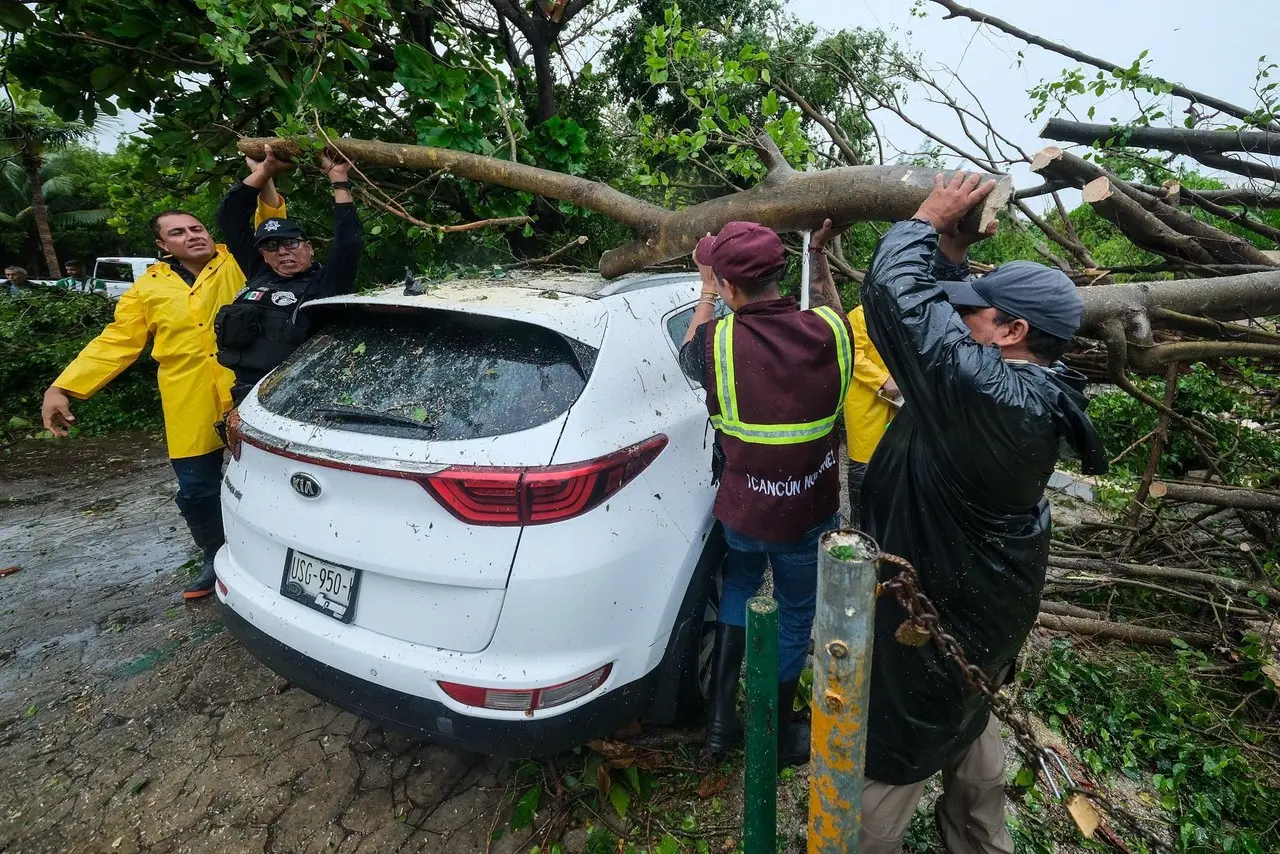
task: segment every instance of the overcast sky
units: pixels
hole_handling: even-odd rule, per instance
[[[1251,108],[1257,101],[1251,90],[1260,56],[1270,53],[1280,60],[1280,17],[1275,0],[1074,0],[1056,4],[1043,0],[972,0],[968,5],[1041,36],[1122,65],[1132,62],[1144,48],[1149,50],[1150,70],[1159,76]],[[1032,102],[1025,92],[1043,78],[1057,79],[1064,69],[1078,66],[1063,56],[1027,45],[994,29],[959,18],[944,21],[945,8],[926,1],[927,19],[911,18],[912,0],[791,0],[790,9],[797,16],[830,31],[860,26],[894,31],[900,41],[922,55],[929,65],[952,67],[978,95],[998,128],[1032,153],[1050,143],[1038,139],[1039,124],[1027,118]],[[936,120],[942,136],[962,142],[960,134],[941,131],[956,126],[944,112],[920,105],[920,114],[933,120],[920,122],[932,128]],[[917,148],[922,135],[900,123],[886,132],[899,147]],[[1112,104],[1098,112],[1097,121],[1106,122],[1115,114],[1123,121],[1134,113],[1132,101]],[[1036,182],[1023,170],[1013,170],[1020,187]],[[1016,53],[1025,52],[1021,68]]]

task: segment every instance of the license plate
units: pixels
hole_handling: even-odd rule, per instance
[[[353,617],[360,576],[359,570],[330,563],[290,549],[287,555],[280,590],[284,596],[328,615],[344,623],[350,623]]]

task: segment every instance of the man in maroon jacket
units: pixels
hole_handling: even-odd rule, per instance
[[[682,370],[706,389],[708,411],[716,433],[712,478],[719,484],[713,512],[722,525],[729,550],[717,624],[706,747],[715,756],[731,748],[741,731],[734,714],[734,699],[745,647],[745,602],[759,590],[767,564],[773,567],[774,593],[779,605],[779,764],[803,764],[809,760],[809,727],[793,724],[790,713],[796,686],[805,660],[815,611],[817,538],[838,525],[840,489],[838,443],[834,429],[852,374],[852,335],[840,306],[800,311],[793,297],[782,297],[778,285],[786,267],[782,242],[772,230],[754,223],[730,222],[715,236],[702,239],[693,255],[701,273],[702,293],[680,354]],[[733,313],[713,322],[720,299]]]

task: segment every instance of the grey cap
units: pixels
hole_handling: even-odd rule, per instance
[[[951,303],[956,306],[979,307],[994,307],[1008,315],[1025,320],[1030,326],[1057,338],[1071,339],[1080,327],[1083,314],[1083,302],[1073,281],[1060,270],[1030,261],[1015,261],[999,266],[984,276],[967,281],[941,283]]]

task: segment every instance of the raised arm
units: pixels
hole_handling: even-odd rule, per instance
[[[833,228],[832,222],[829,218],[824,220],[822,228],[812,234],[809,245],[805,248],[810,255],[810,272],[808,285],[810,289],[810,307],[829,306],[842,315],[845,313],[829,265],[826,248],[827,244],[842,231]]]
[[[869,337],[884,360],[888,370],[915,414],[940,429],[963,402],[965,389],[1004,372],[999,355],[976,342],[937,282],[933,270],[941,232],[948,235],[948,247],[953,248],[957,223],[972,206],[980,202],[995,184],[979,187],[979,176],[960,175],[947,188],[938,176],[934,190],[912,220],[896,223],[879,242],[862,288]]]
[[[262,221],[273,216],[286,216],[284,201],[275,188],[274,177],[294,168],[294,164],[277,159],[267,145],[263,160],[245,159],[250,171],[246,178],[233,184],[218,208],[216,220],[226,244],[246,278],[251,279],[267,266],[254,245],[253,239],[256,226]]]
[[[327,266],[328,274],[324,278],[325,286],[323,294],[318,291],[308,296],[316,298],[354,292],[356,275],[362,250],[363,232],[350,190],[348,176],[349,164],[346,160],[335,161],[324,152],[321,156],[321,167],[332,185],[334,194],[333,221],[334,234]]]

